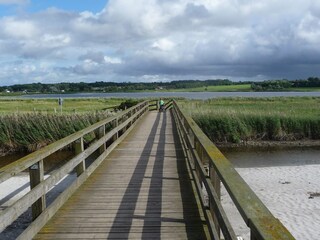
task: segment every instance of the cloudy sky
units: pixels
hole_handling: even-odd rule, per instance
[[[183,79],[204,79],[227,78],[235,81],[242,80],[258,80],[282,78],[295,79],[320,75],[320,0],[156,0],[43,0],[0,0],[0,85],[6,85],[37,82],[46,83],[62,82],[123,81],[163,81]]]

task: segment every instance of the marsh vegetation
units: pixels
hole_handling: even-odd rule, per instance
[[[183,108],[198,124],[211,140],[217,143],[245,143],[249,141],[275,141],[320,140],[320,98],[314,97],[273,97],[271,98],[220,98],[205,100],[191,100],[179,99],[179,103]],[[115,111],[129,107],[138,102],[137,100],[111,99],[101,98],[94,98],[90,99],[64,99],[62,113],[56,99],[0,99],[0,152],[5,153],[9,151],[34,151],[45,145],[60,139],[84,128],[115,113]],[[90,141],[90,135],[86,141]]]
[[[185,111],[190,115],[210,138],[213,141],[217,143],[226,142],[238,143],[252,140],[254,141],[265,140],[288,141],[308,139],[320,139],[320,98],[312,97],[278,97],[276,98],[220,98],[201,101],[189,101],[187,100],[179,102]]]
[[[25,100],[17,99],[0,99],[0,154],[6,154],[14,151],[31,152],[89,126],[101,120],[111,116],[116,112],[136,104],[138,101],[134,100],[112,99],[104,99],[95,98],[90,99],[65,99],[63,103],[62,112],[56,99],[29,99]],[[88,136],[85,140],[89,142],[94,136]]]

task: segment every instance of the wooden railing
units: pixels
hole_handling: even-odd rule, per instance
[[[225,239],[238,239],[221,204],[220,197],[220,185],[223,184],[231,198],[251,232],[251,240],[270,239],[278,240],[283,239],[295,239],[277,218],[276,219],[236,171],[233,166],[201,130],[191,117],[185,115],[176,102],[173,102],[173,113],[180,137],[193,177],[195,181],[198,194],[201,200],[201,204],[206,217],[212,239],[221,239],[220,234],[222,233]]]
[[[0,183],[1,183],[29,168],[31,190],[9,207],[0,212],[0,233],[31,206],[34,220],[18,239],[31,239],[57,211],[75,191],[91,174],[115,147],[129,132],[137,122],[148,110],[157,109],[157,102],[145,101],[114,116],[93,125],[83,130],[73,134],[31,154],[5,167],[0,169]],[[270,212],[235,170],[232,165],[206,136],[192,119],[183,113],[175,101],[167,101],[166,109],[172,108],[179,135],[187,157],[190,170],[193,176],[201,203],[209,228],[212,239],[220,239],[221,232],[225,239],[238,239],[223,209],[220,199],[220,187],[221,181],[251,231],[251,239],[294,239],[285,227]],[[44,180],[44,159],[56,152],[72,144],[76,155],[64,165],[50,173],[49,177]],[[46,193],[56,184],[67,175],[75,169],[77,173],[77,179],[48,206],[46,206]],[[85,149],[83,140],[86,135],[94,132],[96,139]],[[99,151],[98,155],[90,166],[86,167],[85,161],[92,153]]]
[[[18,200],[0,213],[0,232],[2,231],[14,221],[32,205],[32,214],[34,220],[24,232],[20,235],[18,239],[31,239],[44,225],[66,201],[75,191],[91,174],[115,147],[129,132],[134,126],[139,118],[141,118],[149,109],[149,102],[145,101],[124,111],[117,115],[104,120],[92,125],[85,129],[73,134],[24,157],[19,160],[0,169],[0,183],[1,183],[29,168],[30,178],[30,186],[31,190]],[[61,167],[50,173],[50,176],[44,179],[44,159],[56,152],[72,144],[76,155]],[[48,206],[46,206],[46,193],[62,179],[75,169],[77,173],[77,179]],[[96,139],[85,149],[83,140],[86,135],[94,132]],[[98,150],[99,154],[91,164],[87,168],[86,159]]]

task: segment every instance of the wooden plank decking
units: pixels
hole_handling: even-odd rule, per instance
[[[109,156],[91,176],[66,203],[38,234],[34,239],[177,239],[209,239],[205,220],[197,204],[198,200],[194,193],[191,180],[175,128],[172,121],[170,112],[163,113],[149,112],[127,137]]]

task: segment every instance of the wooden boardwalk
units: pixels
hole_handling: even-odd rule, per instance
[[[174,126],[170,112],[163,113],[149,112],[138,124],[127,137],[109,156],[36,236],[35,239],[153,239],[209,239],[208,231],[204,217],[198,205],[198,200],[194,192],[193,182],[189,173],[176,130]]]

